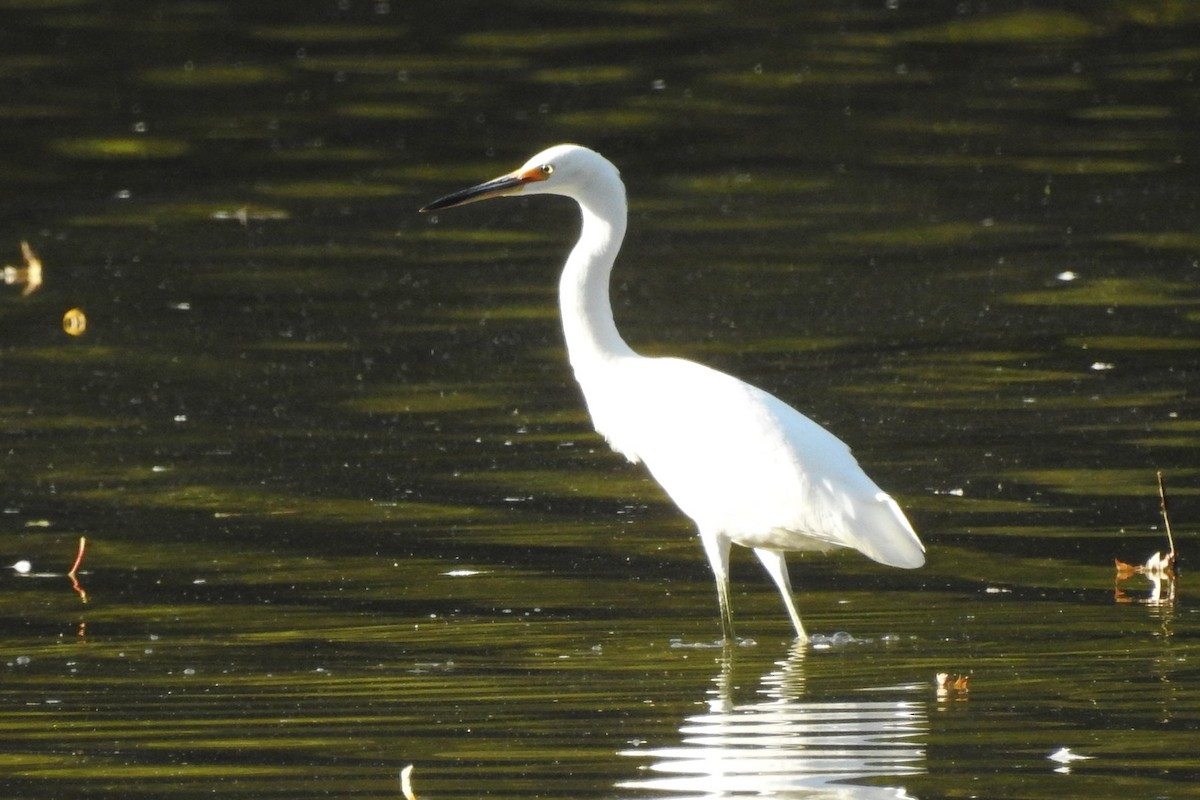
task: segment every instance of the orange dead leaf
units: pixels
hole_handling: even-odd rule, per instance
[[[1117,576],[1117,580],[1124,580],[1136,574],[1140,571],[1140,567],[1126,563],[1118,559],[1114,559]]]

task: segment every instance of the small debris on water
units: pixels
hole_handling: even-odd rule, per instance
[[[415,794],[412,788],[411,780],[411,776],[414,766],[410,764],[403,768],[400,773],[400,778],[401,790],[406,800],[416,800]]]
[[[1063,747],[1047,756],[1048,759],[1057,762],[1061,765],[1055,769],[1056,772],[1065,773],[1069,773],[1071,770],[1069,765],[1074,761],[1083,760],[1089,760],[1094,757],[1073,753],[1069,748]]]
[[[938,672],[935,677],[935,682],[938,699],[943,700],[952,698],[960,700],[964,700],[969,692],[969,686],[970,676],[966,674],[956,675],[945,672]]]

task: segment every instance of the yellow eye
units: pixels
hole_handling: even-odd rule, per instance
[[[539,169],[544,175],[548,176],[553,173],[554,169],[553,164],[543,164]]]

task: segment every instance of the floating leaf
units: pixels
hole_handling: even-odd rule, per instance
[[[1139,573],[1142,567],[1129,564],[1118,559],[1114,559],[1117,577],[1118,581],[1124,580]]]

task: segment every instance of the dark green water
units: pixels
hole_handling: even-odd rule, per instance
[[[1200,657],[1188,569],[1200,507],[1198,119],[1200,9],[1187,2],[721,3],[131,2],[0,0],[0,265],[22,266],[22,239],[44,262],[43,286],[0,285],[0,563],[32,562],[30,574],[0,573],[0,785],[11,798],[401,797],[397,773],[411,763],[420,800],[485,797],[1063,798],[1185,797],[1199,795]],[[414,213],[428,199],[508,170],[557,141],[585,142],[619,164],[632,197],[630,235],[612,287],[619,327],[645,353],[683,353],[766,387],[832,428],[908,511],[929,549],[929,565],[910,574],[848,556],[791,560],[800,609],[819,645],[796,649],[775,590],[744,552],[734,565],[734,612],[747,644],[722,652],[711,575],[688,525],[639,469],[626,465],[592,433],[564,356],[553,289],[577,223],[566,200],[501,201],[430,217]],[[1115,583],[1113,558],[1138,563],[1165,546],[1154,478],[1164,471],[1185,574],[1156,596],[1143,576]],[[935,674],[970,675],[969,692],[937,693]],[[77,592],[67,577],[81,535],[89,540]],[[65,334],[61,319],[73,307],[87,315],[83,336]],[[1091,758],[1062,765],[1046,757],[1063,747]]]

